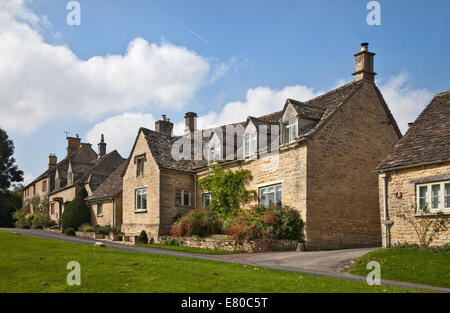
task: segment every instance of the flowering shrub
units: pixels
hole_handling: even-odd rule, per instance
[[[246,210],[240,213],[233,219],[227,223],[227,233],[235,240],[239,242],[245,241],[258,240],[286,239],[302,241],[303,222],[299,214],[296,210],[290,208],[284,207],[279,208],[277,207],[266,208],[262,207],[255,207],[249,210]]]
[[[206,209],[197,209],[191,211],[182,217],[177,220],[172,226],[171,230],[171,234],[173,237],[198,236],[203,236],[213,234],[217,234],[222,232],[222,222],[216,213],[210,210]]]

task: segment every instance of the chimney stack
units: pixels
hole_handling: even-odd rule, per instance
[[[168,119],[167,120],[166,115],[162,115],[162,119],[157,121],[155,121],[155,130],[156,132],[164,134],[168,136],[172,136],[173,127],[173,123]]]
[[[185,135],[191,134],[195,131],[197,130],[197,114],[193,112],[187,112],[185,115]]]
[[[57,163],[57,156],[53,154],[50,154],[48,158],[48,169],[52,169],[52,168],[56,167]]]
[[[105,155],[106,155],[106,145],[107,145],[104,141],[104,134],[101,134],[100,143],[98,143],[98,158],[100,158]]]
[[[73,137],[67,137],[67,149],[66,147],[67,152],[67,156],[68,156],[74,152],[80,147],[81,143],[81,138],[80,140],[78,133],[75,138]]]
[[[369,52],[368,48],[369,44],[367,43],[361,43],[361,51],[354,55],[356,59],[355,71],[352,75],[354,76],[354,81],[359,81],[363,80],[369,82],[374,83],[374,78],[376,74],[373,70],[374,70],[374,59],[375,53]]]

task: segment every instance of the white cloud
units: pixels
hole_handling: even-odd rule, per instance
[[[185,48],[165,42],[158,44],[148,42],[140,37],[130,42],[124,55],[95,56],[85,61],[78,58],[67,46],[46,44],[39,32],[40,25],[44,28],[48,23],[47,18],[38,16],[28,9],[22,0],[2,0],[0,7],[0,83],[0,124],[6,129],[30,133],[42,125],[58,117],[80,118],[93,120],[107,113],[120,113],[134,109],[165,108],[179,109],[189,101],[201,87],[213,81],[228,70],[227,66],[207,59]]]
[[[33,175],[28,173],[29,174],[26,174],[24,175],[22,184],[25,186],[32,182],[34,180],[34,176]]]
[[[301,101],[305,101],[315,97],[324,92],[316,92],[311,88],[299,85],[288,86],[280,90],[276,90],[266,87],[258,87],[247,90],[245,101],[236,101],[227,103],[220,112],[209,111],[207,115],[199,116],[198,121],[198,128],[203,129],[231,123],[244,121],[247,116],[260,116],[278,111],[282,109],[287,99],[290,98]],[[174,129],[174,133],[178,134],[182,134],[184,129],[184,123],[182,122],[175,125]]]
[[[380,90],[392,113],[398,124],[401,131],[405,133],[408,128],[408,122],[414,122],[418,116],[432,99],[433,93],[426,89],[412,89],[407,84],[409,77],[408,73],[403,72],[390,78],[385,84],[380,85]]]
[[[87,133],[86,138],[88,142],[95,144],[99,142],[101,134],[105,134],[105,141],[107,145],[108,152],[117,149],[122,156],[122,157],[127,158],[129,154],[140,127],[144,127],[154,129],[154,124],[155,120],[151,114],[129,113],[125,113],[107,119],[97,124]]]

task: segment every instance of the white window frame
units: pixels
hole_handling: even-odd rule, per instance
[[[202,203],[204,208],[210,207],[212,196],[211,198],[211,194],[210,192],[206,192],[202,194]],[[206,202],[207,201],[205,201],[208,196],[209,198],[209,204],[207,207]]]
[[[256,154],[257,138],[257,134],[255,133],[247,133],[245,134],[244,135],[244,157],[250,157],[255,155]],[[248,151],[247,149],[248,146]]]
[[[293,142],[297,139],[298,135],[298,118],[294,118],[294,119],[289,120],[287,127],[289,133],[288,138],[288,143],[292,143]]]
[[[445,186],[450,184],[450,180],[445,181],[435,182],[422,183],[416,185],[416,202],[417,210],[421,209],[420,204],[420,187],[427,187],[427,193],[426,202],[431,213],[435,213],[441,211],[446,213],[450,213],[450,199],[446,204],[446,197],[450,197],[450,194],[447,194],[446,191]],[[432,190],[433,186],[440,186],[439,204],[439,208],[433,208],[433,199]]]
[[[267,203],[263,203],[261,199],[262,194],[265,190],[269,191],[270,188],[274,188],[274,192],[273,190],[274,196],[274,202],[273,206],[282,206],[283,205],[282,200],[282,193],[283,195],[282,188],[282,184],[272,184],[274,185],[269,185],[261,187],[260,186],[258,190],[258,194],[259,204],[262,206],[268,207],[271,206]],[[278,186],[281,190],[281,199],[279,199],[277,197],[277,190]],[[278,200],[279,200],[280,204],[281,205],[278,205]]]
[[[136,188],[135,191],[135,212],[146,212],[147,210],[148,201],[147,200],[147,188],[145,187],[141,187],[143,188]],[[139,209],[138,206],[138,196],[141,196],[141,206]],[[144,208],[142,199],[143,199],[142,195],[145,195],[145,208]]]
[[[178,206],[184,206],[186,207],[191,206],[191,193],[190,191],[186,191],[182,189],[178,189],[176,190],[175,199],[175,204]],[[177,200],[177,193],[180,192],[181,196],[181,203],[178,203]],[[185,204],[185,195],[188,195],[188,204]]]
[[[97,206],[96,215],[99,216],[103,216],[103,205],[102,203],[98,203]]]
[[[221,152],[220,145],[214,144],[210,144],[208,147],[208,162],[213,163],[220,161],[221,157],[220,158]]]

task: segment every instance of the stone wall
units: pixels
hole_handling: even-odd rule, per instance
[[[89,203],[88,205],[90,209],[91,217],[91,225],[109,226],[113,227],[114,226],[122,226],[122,194],[121,194],[117,196],[112,200],[106,200],[100,201],[96,203]],[[97,207],[100,202],[102,205],[102,214],[97,216]],[[113,209],[115,210],[114,215],[113,214]]]
[[[388,123],[388,116],[381,103],[372,84],[365,82],[361,89],[343,105],[308,144],[308,155],[307,164],[308,170],[306,231],[307,235],[307,249],[338,249],[381,245],[381,230],[380,226],[377,175],[374,171],[379,162],[388,154],[399,139],[392,125]]]
[[[213,238],[204,239],[204,238],[185,237],[176,239],[182,246],[199,248],[215,250],[228,251],[262,252],[269,251],[296,251],[298,245],[298,241],[292,240],[283,240],[261,241],[263,240],[238,243],[233,240]],[[158,242],[162,242],[167,238],[161,237]]]
[[[407,169],[390,171],[386,173],[388,184],[388,212],[389,218],[393,223],[390,229],[391,245],[404,243],[413,244],[418,244],[419,240],[414,230],[412,225],[406,222],[397,216],[400,209],[407,209],[414,210],[411,206],[416,204],[416,183],[423,183],[439,181],[438,175],[450,175],[450,162],[442,164],[423,166]],[[379,190],[380,214],[382,223],[383,247],[387,247],[386,234],[386,228],[384,224],[385,219],[384,214],[384,178],[379,177]],[[433,246],[450,244],[450,228],[435,238],[432,244]],[[450,212],[446,215],[450,218]],[[416,217],[418,219],[427,217]]]
[[[137,139],[136,144],[132,153],[130,162],[123,178],[123,219],[122,230],[126,236],[137,236],[144,229],[150,238],[159,236],[160,210],[160,171],[149,149],[144,134],[140,132]],[[135,190],[138,188],[147,188],[147,210],[144,212],[135,212]],[[141,155],[145,154],[146,160],[144,163],[144,173],[140,177],[136,177],[136,165],[134,161],[135,156]]]

